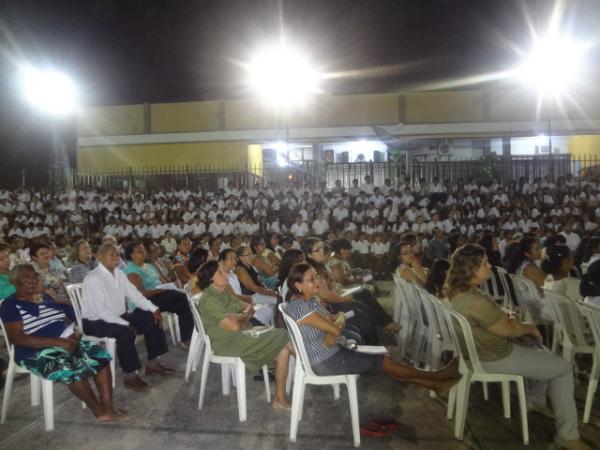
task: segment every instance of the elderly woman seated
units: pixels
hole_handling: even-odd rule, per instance
[[[290,409],[290,405],[285,396],[285,384],[287,377],[288,363],[292,348],[287,333],[280,329],[271,329],[255,337],[242,332],[248,327],[248,323],[254,314],[254,307],[244,302],[227,292],[228,278],[226,271],[217,261],[209,261],[198,270],[199,287],[203,290],[203,294],[197,305],[198,310],[207,334],[210,338],[213,349],[217,355],[240,357],[249,371],[256,372],[265,364],[275,361],[275,373],[276,391],[272,406],[275,411]]]
[[[124,270],[132,284],[149,300],[160,308],[161,312],[171,312],[177,315],[179,322],[181,337],[181,346],[187,348],[191,338],[193,330],[193,317],[189,305],[186,294],[180,291],[172,289],[165,289],[159,288],[160,282],[154,275],[155,272],[148,270],[145,263],[147,254],[145,247],[141,242],[137,241],[130,244],[126,249],[125,256],[129,262]]]
[[[353,374],[371,375],[385,374],[398,381],[411,383],[434,391],[441,395],[459,381],[457,360],[453,360],[449,365],[439,371],[425,371],[397,363],[389,356],[381,354],[377,355],[362,353],[350,350],[337,344],[338,338],[342,333],[345,325],[344,321],[332,315],[320,305],[317,299],[320,280],[315,269],[309,263],[299,263],[291,268],[287,280],[289,291],[287,296],[288,304],[285,312],[298,324],[308,355],[310,365],[316,374],[326,376],[330,375]]]
[[[577,412],[574,395],[573,369],[570,363],[560,356],[548,351],[528,345],[527,338],[541,343],[541,336],[538,330],[533,324],[521,321],[514,315],[508,314],[497,305],[491,297],[477,288],[490,277],[491,267],[488,262],[485,249],[477,244],[467,244],[457,249],[453,254],[445,285],[445,293],[454,309],[466,317],[472,328],[476,348],[484,369],[489,372],[521,375],[528,379],[530,388],[533,380],[537,381],[538,388],[528,391],[530,406],[542,412],[549,413],[546,404],[546,393],[551,401],[557,429],[555,440],[559,447],[575,450],[591,449],[580,440],[577,422]],[[538,389],[547,384],[547,389]]]
[[[51,253],[49,246],[43,243],[33,243],[30,248],[30,255],[34,262],[33,267],[41,276],[45,294],[50,296],[55,302],[59,303],[70,304],[65,286],[66,278],[64,273],[55,272],[50,266]]]
[[[12,281],[17,291],[0,304],[0,317],[4,323],[9,341],[15,346],[15,362],[33,373],[51,381],[65,383],[73,394],[86,404],[99,421],[104,422],[120,421],[126,418],[125,412],[114,408],[112,400],[112,377],[109,365],[110,355],[103,349],[85,340],[66,323],[65,319],[76,320],[71,306],[56,303],[50,296],[44,295],[41,276],[30,263],[14,267]],[[88,378],[92,376],[99,392],[98,398],[92,390]]]
[[[69,281],[73,283],[82,283],[86,275],[95,268],[97,264],[92,254],[92,250],[90,244],[85,240],[79,240],[75,245],[73,249],[73,259],[72,257],[73,264],[69,270]]]

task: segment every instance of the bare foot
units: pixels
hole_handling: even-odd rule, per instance
[[[109,423],[120,422],[125,420],[128,419],[128,415],[122,414],[111,412],[112,413],[103,414],[99,414],[96,418],[99,422],[104,423]]]
[[[273,400],[272,405],[272,407],[273,411],[280,412],[287,412],[291,411],[291,403],[284,399],[283,401]]]
[[[456,357],[442,369],[435,372],[435,379],[441,380],[445,380],[453,377],[458,374],[459,360],[460,358]]]

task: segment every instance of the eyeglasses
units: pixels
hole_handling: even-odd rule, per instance
[[[311,282],[313,283],[321,279],[319,275],[315,275],[314,277],[308,278],[303,280],[303,282]]]

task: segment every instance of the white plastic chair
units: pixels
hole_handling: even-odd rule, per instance
[[[586,317],[590,328],[593,334],[595,342],[595,347],[593,355],[593,363],[589,378],[583,417],[583,423],[589,423],[594,397],[597,389],[600,372],[600,309],[594,307],[583,303],[578,303],[577,306],[582,314]]]
[[[181,341],[180,337],[179,322],[177,317],[175,313],[166,312],[162,312],[163,319],[166,319],[167,326],[168,326],[171,338],[173,345],[177,345]]]
[[[393,278],[395,283],[394,296],[394,321],[400,324],[400,330],[398,335],[399,345],[402,349],[402,356],[411,360],[413,366],[418,367],[421,365],[426,343],[427,328],[423,316],[422,304],[416,291],[414,284],[407,281],[394,273]],[[406,354],[409,349],[410,355]]]
[[[476,381],[485,382],[500,382],[502,389],[502,398],[504,417],[511,418],[510,403],[510,382],[515,382],[517,387],[522,428],[522,436],[524,445],[529,444],[529,437],[524,380],[523,376],[497,373],[489,373],[484,370],[479,360],[470,324],[464,316],[445,305],[438,303],[444,312],[448,323],[452,324],[451,330],[456,347],[460,356],[459,372],[463,375],[457,386],[456,397],[455,438],[462,440],[464,436],[464,431],[471,383]]]
[[[211,362],[221,365],[222,385],[222,391],[223,395],[229,395],[230,391],[230,387],[231,375],[233,375],[233,382],[236,387],[238,406],[239,421],[243,422],[247,420],[246,385],[246,374],[245,365],[240,357],[220,356],[216,355],[212,349],[210,338],[205,332],[200,316],[198,315],[199,320],[198,327],[199,338],[204,344],[204,351],[199,398],[198,409],[201,410],[203,406],[206,385],[209,367]],[[262,369],[266,393],[267,402],[271,403],[271,397],[270,393],[268,367],[265,364]]]
[[[42,378],[32,373],[26,369],[16,364],[14,360],[14,346],[9,342],[3,322],[0,319],[0,328],[4,337],[9,359],[5,382],[0,424],[4,424],[6,420],[10,398],[12,391],[14,376],[17,373],[26,373],[30,374],[31,395],[31,406],[38,406],[40,402],[40,390],[42,395],[45,425],[45,431],[52,431],[54,427],[53,392],[53,382]]]
[[[581,313],[576,302],[556,292],[545,290],[544,293],[547,303],[553,307],[556,318],[554,325],[557,330],[554,336],[558,338],[553,346],[554,351],[557,345],[562,348],[562,356],[573,365],[575,354],[594,354],[595,350],[594,341],[583,333],[587,329],[585,317]]]
[[[202,326],[200,317],[196,307],[196,305],[201,298],[202,293],[200,293],[188,298],[190,304],[190,308],[194,319],[194,328],[190,342],[186,364],[185,381],[189,381],[190,372],[197,370],[197,366],[200,359],[202,349],[205,342],[200,337],[200,329]]]
[[[82,317],[82,313],[81,313],[83,301],[82,284],[71,284],[66,287],[67,293],[71,302],[71,304],[74,310],[78,327],[82,334],[90,341],[104,343],[106,350],[111,355],[110,367],[112,375],[112,383],[113,389],[116,385],[116,339],[108,337],[99,337],[88,335],[83,332]]]
[[[298,426],[302,416],[305,388],[306,384],[321,385],[333,385],[334,389],[334,397],[339,399],[339,384],[346,384],[348,392],[352,425],[353,442],[355,447],[360,446],[360,436],[358,403],[356,381],[359,376],[355,374],[349,375],[321,376],[314,374],[310,365],[306,351],[298,325],[295,322],[285,311],[285,304],[280,304],[279,309],[283,317],[291,337],[296,353],[296,361],[294,371],[294,382],[292,400],[292,410],[290,422],[290,441],[296,442]]]

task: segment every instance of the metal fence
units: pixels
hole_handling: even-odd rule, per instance
[[[548,176],[553,179],[570,174],[577,176],[592,174],[600,175],[600,153],[579,158],[569,155],[543,155],[506,157],[491,155],[478,159],[463,160],[442,159],[427,159],[416,156],[404,157],[381,163],[364,162],[356,163],[331,163],[308,161],[283,167],[276,165],[266,165],[241,167],[215,166],[184,166],[133,168],[125,167],[109,171],[78,170],[65,168],[30,167],[26,169],[0,168],[0,186],[14,188],[20,186],[49,189],[54,189],[58,186],[93,187],[108,189],[150,190],[164,188],[168,189],[185,187],[191,190],[213,191],[230,183],[237,188],[258,183],[263,186],[269,183],[284,185],[291,181],[302,187],[314,187],[324,184],[331,188],[337,179],[347,188],[352,185],[352,180],[357,179],[362,184],[366,175],[370,176],[375,185],[382,185],[386,177],[396,181],[409,177],[413,182],[422,179],[429,182],[434,178],[455,181],[459,179],[467,180],[472,177],[481,182],[495,178],[507,181],[522,178],[531,179]]]

